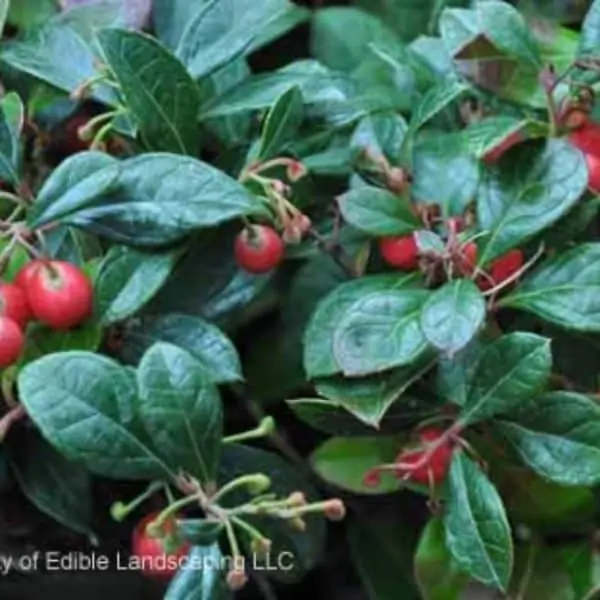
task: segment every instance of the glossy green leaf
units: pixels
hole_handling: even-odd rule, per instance
[[[542,265],[519,285],[517,289],[501,301],[502,305],[517,308],[531,312],[544,319],[565,328],[581,331],[600,332],[600,244],[590,243],[578,246],[568,251],[559,253]]]
[[[384,156],[393,163],[398,163],[401,158],[401,146],[409,126],[401,115],[394,113],[379,113],[362,118],[353,133],[350,144],[353,151],[358,155],[357,159],[364,155],[375,156]]]
[[[472,376],[467,397],[458,420],[469,424],[488,419],[499,414],[506,414],[513,411],[542,391],[550,375],[552,360],[549,339],[530,333],[519,332],[505,335],[486,348],[480,358]]]
[[[161,246],[175,241],[197,229],[204,228],[247,214],[261,212],[260,202],[236,181],[214,167],[193,158],[163,153],[147,153],[118,163],[119,173],[114,189],[112,177],[113,165],[95,174],[93,178],[106,176],[111,186],[100,198],[88,197],[85,203],[79,198],[77,206],[69,206],[69,212],[62,215],[62,221],[84,228],[122,243],[149,246]],[[34,224],[41,223],[39,217]]]
[[[116,187],[120,173],[120,163],[109,155],[98,152],[83,152],[74,155],[63,162],[48,178],[39,192],[33,206],[28,215],[28,222],[33,229],[51,222],[62,219],[68,215],[81,209],[94,202],[104,193]]]
[[[504,591],[508,588],[513,566],[513,545],[510,528],[502,501],[496,489],[477,464],[470,459],[462,452],[456,452],[450,468],[448,487],[448,498],[444,515],[444,524],[447,545],[452,555],[462,569],[476,580]]]
[[[164,596],[164,600],[226,600],[231,598],[231,593],[226,586],[223,573],[220,567],[226,562],[217,542],[208,546],[195,546],[190,549],[188,562],[177,573],[171,582]]]
[[[266,536],[273,541],[271,556],[282,556],[281,552],[290,552],[292,556],[286,555],[283,564],[291,564],[291,569],[272,570],[267,572],[268,576],[286,582],[296,581],[317,564],[322,554],[325,539],[325,523],[323,517],[315,516],[307,520],[307,529],[302,532],[294,531],[288,522],[268,517],[257,517],[249,520]],[[297,465],[290,464],[276,454],[259,449],[240,445],[226,444],[223,448],[223,454],[220,467],[220,482],[224,483],[243,475],[260,472],[268,474],[273,484],[269,491],[280,497],[286,497],[294,491],[302,490],[309,502],[318,501],[318,493]],[[234,493],[226,497],[232,506],[249,500],[250,496],[240,493]]]
[[[525,463],[544,478],[563,485],[579,485],[592,486],[600,482],[600,408],[596,402],[588,397],[570,392],[554,392],[539,397],[529,402],[519,411],[511,415],[511,420],[498,422],[498,427],[503,436],[511,443]]]
[[[435,360],[432,356],[428,355],[411,365],[394,369],[388,372],[363,378],[356,378],[348,379],[341,376],[319,380],[315,384],[316,390],[324,397],[338,401],[341,405],[363,423],[372,427],[378,428],[382,420],[394,402],[401,401],[402,396],[407,389],[426,372],[430,369]]]
[[[120,352],[122,359],[131,364],[137,364],[146,350],[156,342],[166,342],[185,350],[193,356],[212,381],[219,383],[239,381],[243,378],[240,361],[235,347],[229,338],[215,326],[198,317],[179,314],[170,314],[166,315],[146,316],[127,326],[124,334],[123,347]]]
[[[196,86],[183,65],[153,38],[143,34],[115,29],[101,31],[97,36],[102,54],[118,82],[126,105],[137,123],[145,146],[150,150],[195,155],[199,144],[196,120],[199,108],[199,94]]]
[[[155,453],[139,427],[135,413],[136,394],[135,383],[125,369],[108,358],[85,352],[65,352],[46,356],[26,366],[19,375],[18,386],[21,400],[31,418],[46,439],[68,458],[84,464],[91,471],[107,477],[137,479],[171,478],[176,476]]]
[[[423,304],[428,300],[430,294],[427,290],[409,289],[390,289],[366,293],[363,297],[353,303],[341,314],[333,335],[333,352],[334,358],[341,371],[347,376],[364,376],[397,367],[411,364],[424,355],[428,348],[428,343],[420,327],[420,315]]]
[[[173,269],[179,254],[177,251],[161,253],[148,253],[122,246],[113,246],[104,259],[94,282],[95,306],[96,317],[105,325],[121,321],[132,315],[146,304],[163,285]]]
[[[394,274],[362,278],[342,285],[320,302],[306,330],[304,352],[304,365],[309,378],[325,377],[339,373],[342,369],[334,356],[334,335],[345,314],[354,304],[370,294],[380,291],[408,288],[414,288],[419,283],[419,277],[413,274],[404,276]]]
[[[523,145],[503,158],[485,174],[477,199],[477,211],[480,228],[487,233],[480,241],[479,261],[482,265],[513,248],[519,246],[566,214],[575,204],[587,189],[588,174],[582,154],[566,141],[554,139],[543,146]]]
[[[152,7],[152,12],[153,22],[157,37],[168,47],[172,50],[176,48],[187,26],[198,11],[202,9],[202,3],[199,3],[195,0],[153,0]]]
[[[24,124],[25,110],[22,102],[19,96],[15,92],[10,92],[3,97],[0,101],[0,178],[15,185],[19,183],[20,179],[19,169],[20,167],[20,136]],[[0,6],[0,19],[2,10]]]
[[[381,484],[374,488],[363,485],[364,477],[368,470],[380,465],[393,462],[400,449],[400,445],[397,439],[384,437],[355,437],[349,438],[335,437],[328,440],[316,448],[311,455],[310,460],[312,466],[316,473],[328,483],[352,492],[362,494],[381,494],[397,491],[401,486],[401,482],[390,473],[384,473],[381,477]]]
[[[341,212],[346,222],[358,229],[374,236],[406,235],[418,229],[421,225],[407,198],[397,196],[386,190],[370,186],[366,186],[353,189],[338,198],[338,204]]]
[[[164,342],[157,342],[142,357],[137,373],[137,380],[139,395],[137,411],[145,429],[152,439],[159,455],[173,471],[182,470],[205,482],[214,480],[219,459],[222,430],[222,407],[217,389],[193,356],[184,350]]]
[[[261,137],[261,145],[258,155],[260,160],[268,160],[282,151],[287,143],[293,140],[301,124],[303,115],[303,100],[301,90],[297,87],[292,87],[279,97],[267,115],[264,124]]]
[[[465,347],[473,338],[485,320],[486,312],[486,305],[484,299],[476,285],[469,279],[459,279],[448,283],[434,292],[427,301],[422,310],[420,320],[422,331],[429,342],[440,350],[452,354]]]
[[[470,46],[475,44],[482,35],[489,42],[501,53],[512,58],[523,61],[537,67],[541,66],[541,59],[540,50],[534,37],[522,15],[515,8],[500,0],[490,0],[477,4],[473,10],[455,9],[450,8],[443,11],[440,22],[440,29],[445,42],[451,54],[455,57],[468,51]]]
[[[460,600],[469,579],[461,572],[446,545],[443,521],[438,517],[433,517],[428,522],[422,532],[414,559],[415,575],[423,600]]]
[[[21,489],[26,496],[37,508],[57,521],[79,533],[87,534],[93,540],[95,536],[91,528],[93,503],[90,475],[83,466],[67,459],[59,453],[34,431],[28,431],[10,443],[10,464]]]
[[[581,35],[579,40],[578,55],[587,57],[592,56],[598,56],[598,48],[600,44],[600,1],[594,0],[589,8],[581,27]]]

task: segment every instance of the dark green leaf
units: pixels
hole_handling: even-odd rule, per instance
[[[295,137],[302,121],[303,113],[303,100],[301,90],[297,87],[292,87],[281,95],[277,100],[266,117],[261,138],[261,146],[258,154],[260,160],[266,160],[273,157],[283,150],[286,144]]]
[[[153,0],[152,4],[153,16],[153,21],[157,36],[164,44],[173,50],[176,48],[188,24],[190,23],[197,12],[201,10],[204,2],[199,3],[197,0]]]
[[[177,240],[196,229],[208,227],[247,214],[261,212],[261,203],[236,181],[217,169],[193,158],[163,153],[148,153],[121,162],[116,190],[105,193],[101,198],[91,200],[84,206],[79,204],[73,212],[62,217],[63,221],[85,228],[123,243],[152,246],[164,245]],[[100,178],[105,171],[99,171],[96,176]],[[112,172],[113,167],[108,167],[107,171]]]
[[[338,401],[341,405],[358,419],[367,425],[377,428],[394,402],[398,401],[409,387],[427,371],[431,368],[434,361],[431,356],[426,356],[412,365],[398,368],[388,372],[360,379],[337,377],[316,381],[316,388],[318,393],[330,399]]]
[[[407,198],[397,196],[386,190],[369,186],[365,186],[351,190],[337,199],[343,218],[352,226],[371,235],[378,236],[406,235],[419,228],[420,224],[419,220],[414,213]]]
[[[401,158],[401,148],[403,140],[408,128],[406,121],[400,115],[393,113],[382,113],[368,116],[360,121],[352,136],[351,143],[352,150],[358,155],[358,160],[362,156],[376,157],[381,156],[385,157],[393,163],[398,163]]]
[[[224,483],[243,475],[260,472],[268,474],[273,484],[269,491],[285,498],[294,491],[302,491],[309,501],[318,501],[317,492],[305,477],[297,465],[291,465],[277,455],[260,449],[237,445],[224,445],[220,471],[220,481]],[[325,523],[323,517],[315,516],[307,519],[307,529],[303,532],[295,532],[288,522],[277,519],[257,517],[251,521],[267,537],[273,541],[271,556],[281,555],[282,552],[291,552],[293,556],[289,559],[294,568],[287,570],[269,570],[268,575],[286,582],[295,581],[314,566],[320,558],[323,548],[325,532]],[[248,501],[249,496],[241,494],[232,494],[228,496],[234,506],[238,502]]]
[[[222,408],[218,391],[194,357],[184,350],[165,342],[157,342],[142,357],[137,373],[139,400],[137,411],[161,458],[176,472],[183,470],[204,482],[213,481],[218,465],[222,432]]]
[[[469,579],[459,569],[455,561],[447,549],[443,521],[439,518],[435,517],[429,520],[422,533],[414,560],[416,580],[424,600],[460,600]]]
[[[501,421],[498,425],[499,430],[514,447],[527,465],[543,477],[562,485],[579,485],[592,486],[600,482],[600,408],[596,402],[586,396],[567,392],[553,392],[530,401],[518,412],[511,416],[511,421]]]
[[[428,343],[420,327],[420,311],[430,294],[426,289],[390,289],[367,293],[344,310],[333,333],[333,356],[340,370],[347,376],[362,376],[413,363],[427,351]]]
[[[91,479],[89,473],[78,463],[67,460],[34,431],[27,431],[10,444],[11,454],[10,463],[20,487],[29,500],[40,510],[59,522],[79,533],[87,534],[92,540],[95,536],[91,528],[93,501],[91,490]]]
[[[420,281],[419,277],[413,274],[404,276],[395,274],[364,278],[341,285],[321,302],[317,308],[306,331],[305,340],[304,365],[309,378],[325,377],[339,373],[342,369],[338,364],[334,356],[334,334],[347,311],[357,302],[368,295],[380,291],[391,291],[405,287],[414,289]]]
[[[439,83],[428,91],[414,111],[411,118],[410,125],[410,129],[413,133],[424,125],[451,104],[462,96],[470,89],[468,85],[463,82],[451,79]]]
[[[199,144],[196,120],[199,108],[199,94],[195,84],[182,64],[153,38],[143,34],[115,29],[101,31],[98,35],[98,41],[103,55],[118,82],[127,107],[138,124],[143,141],[149,150],[195,155]]]
[[[328,483],[342,488],[353,493],[368,494],[379,494],[397,491],[401,486],[401,482],[390,473],[382,474],[380,485],[375,488],[364,486],[363,481],[364,477],[368,470],[380,465],[392,463],[399,450],[399,443],[397,439],[384,437],[355,437],[349,438],[335,437],[328,440],[316,448],[311,455],[310,461],[315,472]]]
[[[147,303],[164,284],[175,265],[180,252],[174,251],[158,254],[147,253],[123,246],[113,246],[106,256],[100,267],[94,283],[95,303],[95,313],[105,326],[123,320],[132,315]]]
[[[129,325],[124,332],[124,340],[121,355],[126,362],[136,365],[145,352],[156,342],[162,341],[177,346],[192,355],[213,382],[220,383],[239,381],[242,379],[241,364],[234,345],[217,327],[197,317],[177,314],[146,316]]]
[[[548,321],[569,329],[600,332],[600,244],[589,243],[579,246],[563,253],[559,253],[539,268],[529,277],[524,280],[515,291],[501,301],[502,305],[518,308],[529,311]]]
[[[531,143],[520,146],[501,159],[496,166],[488,170],[480,187],[477,200],[477,211],[480,228],[488,234],[481,240],[479,260],[482,265],[530,239],[533,235],[555,222],[572,208],[587,188],[588,176],[583,155],[566,141],[554,139],[543,146],[532,147]]]
[[[190,550],[188,564],[181,567],[167,589],[164,600],[226,600],[232,597],[225,583],[221,565],[225,564],[225,559],[217,543],[207,546],[195,546]]]
[[[57,13],[59,8],[54,0],[23,0],[19,2],[11,2],[8,0],[3,0],[3,4],[9,6],[7,18],[10,24],[19,28],[28,29],[37,23],[41,23],[53,16]]]
[[[138,430],[135,412],[136,394],[135,383],[124,368],[107,358],[87,352],[65,352],[47,355],[25,367],[20,373],[18,380],[20,398],[29,415],[45,437],[66,457],[83,463],[91,471],[109,477],[139,479],[169,478],[175,476],[146,443],[142,433]]]
[[[421,312],[421,327],[428,341],[437,348],[445,352],[452,354],[465,347],[473,338],[483,323],[486,315],[486,305],[484,299],[476,285],[470,279],[460,279],[448,283],[439,289],[428,299]]]
[[[19,184],[20,178],[19,172],[20,154],[20,145],[19,141],[24,122],[25,113],[23,103],[16,93],[11,92],[4,96],[0,101],[0,178],[15,185]]]
[[[475,579],[504,591],[508,587],[513,567],[513,546],[510,528],[501,498],[495,488],[477,464],[460,452],[456,452],[450,468],[448,487],[449,494],[444,515],[444,522],[447,546],[460,567]]]
[[[117,160],[106,154],[98,152],[84,152],[75,155],[62,162],[59,167],[52,172],[38,193],[36,200],[28,215],[28,220],[31,227],[36,228],[48,223],[58,220],[92,203],[104,193],[116,187],[120,172],[120,164]]]
[[[472,376],[467,398],[459,417],[462,422],[470,424],[513,411],[524,402],[529,400],[544,389],[550,374],[552,361],[550,345],[550,340],[534,334],[519,332],[505,335],[485,349]]]

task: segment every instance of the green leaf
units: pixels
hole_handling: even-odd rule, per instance
[[[320,10],[315,13],[312,22],[311,55],[330,68],[349,72],[358,67],[368,50],[370,44],[379,43],[384,47],[398,44],[398,40],[394,35],[384,24],[382,20],[354,7],[331,6]],[[348,35],[348,31],[353,31],[355,35]]]
[[[512,293],[501,300],[501,305],[517,308],[531,312],[546,320],[566,328],[581,331],[600,332],[600,244],[590,243],[578,246],[563,253],[559,253],[541,266],[530,276],[525,279]]]
[[[270,492],[284,498],[295,491],[302,490],[310,503],[318,500],[318,493],[297,465],[290,464],[276,454],[259,449],[240,445],[226,444],[223,448],[223,454],[220,467],[220,484],[226,483],[240,476],[252,473],[267,473],[272,481]],[[271,556],[282,556],[281,552],[291,552],[289,563],[294,566],[290,569],[267,571],[269,576],[285,582],[296,581],[317,564],[321,556],[325,539],[325,523],[322,517],[316,516],[306,520],[306,530],[302,532],[294,531],[287,521],[265,517],[258,517],[249,519],[263,534],[273,542]],[[250,497],[246,494],[233,493],[227,497],[232,506],[249,501]]]
[[[153,22],[157,37],[167,46],[172,49],[176,48],[188,24],[194,17],[197,12],[201,10],[203,3],[199,3],[195,0],[153,0],[152,7],[152,12]]]
[[[413,363],[427,351],[428,344],[420,326],[420,315],[422,307],[430,295],[429,291],[414,289],[388,289],[367,293],[344,310],[333,333],[333,351],[334,359],[342,372],[348,376],[362,376]]]
[[[116,185],[99,198],[90,198],[86,204],[80,203],[67,214],[62,215],[62,221],[84,228],[122,243],[149,246],[161,246],[175,241],[197,229],[209,227],[240,216],[258,212],[261,208],[260,202],[237,182],[218,169],[193,158],[163,153],[147,153],[121,162],[119,176]],[[113,166],[97,173],[95,177],[102,177],[106,171],[112,172]],[[35,221],[38,227],[40,218]]]
[[[64,161],[51,173],[38,193],[36,200],[28,215],[28,222],[32,228],[37,228],[54,221],[59,220],[72,213],[92,203],[106,192],[116,187],[120,172],[120,164],[117,160],[106,154],[98,152],[82,152],[70,157]]]
[[[4,3],[9,6],[7,18],[9,24],[20,28],[27,29],[38,23],[42,23],[57,13],[59,8],[54,0],[30,0],[12,1],[8,0]]]
[[[13,92],[8,92],[0,101],[0,179],[11,183],[16,186],[20,180],[19,170],[20,162],[20,137],[24,122],[25,110],[22,102],[19,96]]]
[[[414,274],[404,276],[395,274],[366,277],[340,285],[319,304],[307,328],[305,336],[304,357],[305,370],[310,378],[325,377],[339,373],[342,369],[338,364],[334,356],[334,335],[343,317],[352,306],[366,296],[379,291],[391,291],[405,287],[414,289],[418,284],[421,278]]]
[[[408,129],[408,124],[400,115],[393,113],[379,113],[362,118],[351,137],[351,147],[358,159],[368,153],[371,156],[384,156],[394,164],[400,163],[401,155],[401,146]]]
[[[486,312],[486,305],[484,299],[476,285],[470,279],[459,279],[448,283],[434,292],[423,307],[421,314],[421,328],[428,341],[439,350],[453,354],[465,347],[473,338],[485,320]]]
[[[478,465],[460,451],[455,453],[449,473],[448,498],[444,515],[444,524],[447,546],[460,567],[477,580],[504,591],[507,589],[513,568],[513,547],[510,529],[502,501],[497,491]]]
[[[7,19],[10,4],[10,0],[0,0],[0,36],[4,34],[4,29]]]
[[[122,246],[112,246],[101,265],[94,283],[95,305],[95,312],[98,319],[105,325],[121,321],[132,315],[146,304],[157,292],[165,282],[173,269],[179,255],[178,250],[164,253],[149,253]]]
[[[335,437],[329,439],[314,450],[310,458],[311,464],[316,473],[328,483],[354,493],[365,494],[381,494],[397,491],[401,486],[401,482],[390,473],[383,473],[381,479],[381,485],[374,488],[363,485],[363,479],[368,470],[380,465],[393,462],[400,448],[398,439],[383,437],[353,437],[349,438],[341,437]]]
[[[67,460],[34,431],[26,431],[15,440],[10,442],[10,464],[21,489],[30,501],[40,510],[62,524],[79,533],[87,534],[93,540],[95,536],[91,528],[93,501],[90,475],[80,464]]]
[[[461,572],[446,545],[443,521],[438,516],[429,520],[422,532],[414,560],[416,580],[424,600],[460,600],[463,592],[469,581],[465,574]]]
[[[471,87],[463,82],[453,79],[449,79],[441,82],[429,90],[415,109],[412,115],[410,123],[410,130],[414,133],[468,91]]]
[[[388,372],[360,379],[337,377],[317,381],[315,387],[319,394],[336,401],[358,419],[370,427],[379,428],[381,422],[392,405],[401,399],[405,391],[426,372],[430,369],[435,359],[428,355],[411,365],[394,369]]]
[[[410,566],[413,560],[415,541],[407,519],[396,516],[396,513],[381,515],[380,520],[374,520],[373,516],[368,520],[364,518],[351,520],[348,532],[348,543],[353,563],[361,579],[369,600],[419,600],[421,597],[416,588]]]
[[[345,220],[354,227],[371,235],[378,236],[406,235],[418,229],[421,225],[413,210],[407,198],[397,196],[386,190],[370,186],[364,186],[349,191],[338,198],[338,205]]]
[[[594,0],[589,8],[581,27],[581,34],[579,39],[578,56],[598,56],[600,41],[600,0]]]
[[[269,112],[265,120],[261,137],[261,146],[258,155],[260,160],[267,160],[275,156],[283,150],[286,144],[294,139],[302,122],[303,114],[303,100],[300,88],[294,86],[282,94],[277,100]]]
[[[30,417],[47,440],[68,458],[84,464],[91,471],[107,477],[137,479],[174,478],[175,474],[157,456],[139,429],[135,412],[136,394],[135,383],[125,369],[108,358],[88,352],[65,352],[46,356],[26,366],[19,374],[18,383],[20,398]]]
[[[550,340],[534,334],[519,332],[505,335],[485,349],[472,376],[466,401],[458,419],[465,424],[471,424],[488,419],[498,414],[505,414],[512,411],[542,391],[550,375],[552,361],[550,345]]]
[[[533,147],[529,143],[520,146],[503,158],[493,167],[488,170],[480,187],[477,200],[477,210],[479,226],[487,235],[482,238],[479,255],[479,264],[485,264],[509,250],[522,244],[566,214],[575,204],[587,188],[588,176],[583,155],[566,141],[555,139],[542,146]]]
[[[145,353],[138,367],[137,378],[139,397],[137,411],[161,458],[176,472],[182,470],[198,478],[205,483],[214,480],[218,464],[223,424],[222,408],[218,390],[195,359],[186,351],[167,343],[157,342]]]
[[[435,198],[442,210],[444,215],[450,216],[464,213],[472,202],[479,186],[481,166],[474,156],[469,153],[465,143],[463,135],[455,133],[443,133],[435,131],[430,134],[421,136],[415,145],[413,162],[414,174],[414,180],[410,190],[413,198],[420,203],[426,204],[431,202],[431,198]]]
[[[474,10],[454,9],[445,9],[441,15],[440,24],[441,33],[445,43],[453,57],[464,54],[483,37],[490,42],[501,53],[507,56],[530,64],[537,67],[541,67],[542,61],[539,47],[524,18],[515,8],[500,0],[490,0],[477,4]]]
[[[97,35],[100,49],[119,85],[127,107],[138,124],[145,146],[150,150],[195,155],[198,149],[198,137],[197,116],[199,109],[199,96],[197,87],[182,64],[152,37],[139,33],[116,29],[103,30]]]
[[[187,563],[180,568],[167,589],[164,600],[226,600],[232,597],[225,583],[223,573],[220,566],[225,564],[225,559],[217,543],[207,546],[195,546],[190,549]]]
[[[600,408],[596,402],[586,396],[567,392],[552,392],[530,401],[519,411],[510,416],[511,421],[499,421],[497,426],[502,435],[510,442],[525,463],[544,478],[562,485],[576,485],[595,486],[600,480]]]
[[[243,380],[240,361],[235,347],[229,338],[215,326],[197,317],[178,314],[145,316],[130,325],[125,330],[121,357],[130,364],[137,364],[145,352],[156,342],[166,342],[185,350],[194,357],[210,379],[217,384]]]

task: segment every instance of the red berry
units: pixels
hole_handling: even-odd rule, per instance
[[[600,124],[589,121],[583,125],[583,126],[569,134],[569,142],[586,154],[600,155]]]
[[[505,281],[521,269],[524,263],[524,256],[522,251],[518,249],[514,249],[493,261],[488,270],[487,276],[481,276],[477,281],[479,288],[484,291],[491,289]]]
[[[461,274],[467,277],[472,275],[475,271],[477,265],[478,255],[478,248],[474,242],[467,242],[460,247],[455,260],[456,267]]]
[[[146,532],[147,526],[156,519],[159,513],[151,513],[141,520],[136,527],[132,537],[132,555],[140,561],[142,574],[166,580],[171,579],[178,569],[180,560],[187,555],[190,547],[186,542],[173,552],[166,552],[160,539],[152,537]],[[176,519],[168,519],[163,526],[163,532],[166,537],[174,534],[176,529]]]
[[[407,236],[398,236],[381,238],[379,241],[379,248],[382,256],[386,263],[401,270],[409,271],[418,268],[418,257],[419,251],[415,235],[412,234]]]
[[[0,316],[6,317],[15,321],[21,328],[25,327],[32,316],[31,310],[29,306],[25,291],[20,287],[14,284],[8,283],[0,283]]]
[[[19,270],[14,280],[14,284],[20,287],[24,290],[26,290],[29,280],[39,267],[45,263],[40,260],[34,260],[29,262]]]
[[[25,340],[22,330],[16,322],[9,318],[5,317],[0,317],[0,367],[6,367],[14,363],[19,357],[23,349]]]
[[[78,325],[92,312],[93,302],[93,288],[87,277],[80,268],[70,263],[61,261],[48,261],[35,270],[27,282],[26,287],[27,297],[34,316],[43,323],[55,329],[67,329]]]
[[[425,485],[441,482],[445,477],[452,458],[453,444],[449,439],[439,443],[440,438],[445,435],[445,431],[434,428],[429,428],[421,431],[418,436],[423,447],[419,449],[404,450],[396,457],[396,463],[400,463],[395,472],[397,477]],[[433,444],[440,444],[428,457],[427,453]]]
[[[284,254],[285,248],[284,242],[280,236],[272,227],[263,225],[253,225],[241,231],[236,238],[234,246],[234,252],[236,260],[240,267],[251,273],[258,274],[267,272],[271,270],[281,263]]]
[[[600,193],[600,155],[586,154],[585,157],[589,175],[588,182],[588,186],[590,190],[596,193]]]

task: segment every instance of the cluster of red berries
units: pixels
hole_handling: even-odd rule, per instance
[[[380,483],[380,473],[389,470],[399,479],[433,487],[444,480],[448,471],[456,444],[453,438],[449,436],[447,431],[433,427],[427,427],[418,432],[419,447],[404,448],[397,456],[393,464],[388,466],[376,467],[367,472],[363,481],[367,487],[377,487]]]
[[[234,245],[234,253],[238,265],[245,270],[254,274],[266,273],[279,265],[283,260],[285,249],[285,244],[281,236],[272,227],[265,225],[250,225],[243,229],[236,237]]]
[[[584,154],[586,161],[589,175],[588,184],[589,189],[596,193],[600,193],[600,124],[591,121],[587,121],[581,126],[569,135],[570,142]]]
[[[384,261],[391,266],[404,271],[411,271],[418,268],[420,253],[415,233],[405,236],[387,237],[379,239],[379,248]],[[476,282],[481,291],[487,291],[501,284],[514,275],[521,269],[524,263],[524,256],[522,250],[514,249],[493,261],[485,271],[476,277]],[[478,250],[476,244],[472,241],[467,241],[459,247],[455,261],[459,272],[464,276],[472,276],[476,271]]]
[[[14,363],[21,355],[25,341],[24,330],[29,322],[34,319],[57,330],[69,329],[79,324],[91,313],[93,304],[93,288],[85,274],[76,266],[68,262],[52,260],[35,260],[28,263],[19,271],[13,283],[0,283],[0,367],[5,367]]]

